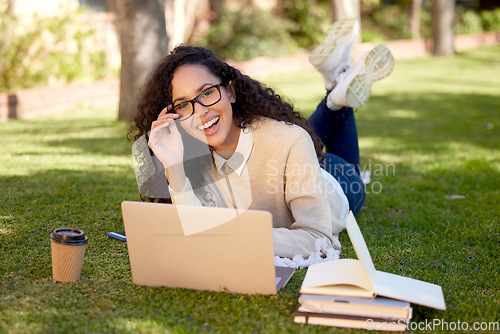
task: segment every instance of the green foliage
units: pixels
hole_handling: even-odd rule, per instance
[[[322,43],[324,40],[324,34],[331,22],[330,21],[328,3],[323,1],[306,1],[286,0],[282,2],[282,9],[281,13],[286,19],[290,21],[290,25],[289,32],[294,40],[300,47],[305,48]]]
[[[307,48],[322,43],[324,39],[324,34],[332,22],[329,16],[328,2],[322,0],[306,1],[286,0],[280,3],[279,9],[272,12],[249,8],[237,11],[233,11],[226,8],[221,12],[217,21],[212,24],[208,33],[201,39],[201,45],[213,50],[220,56],[226,59],[239,60],[246,60],[256,57],[282,55],[296,52],[300,48]]]
[[[387,39],[386,38],[381,32],[375,29],[371,28],[364,28],[366,29],[362,29],[361,34],[362,42],[369,42],[378,43],[382,42]]]
[[[482,19],[479,13],[475,11],[471,10],[464,10],[466,11],[456,13],[458,14],[457,22],[455,24],[455,34],[478,34],[483,32]]]
[[[431,38],[432,36],[432,19],[430,6],[423,6],[421,13],[420,28],[420,33],[423,38]]]
[[[362,38],[363,42],[378,42],[380,38],[386,39],[398,39],[411,38],[409,14],[408,14],[403,7],[395,5],[382,5],[375,8],[370,12],[363,15],[361,19],[362,29]],[[363,33],[364,29],[368,30],[368,33]]]
[[[225,59],[240,61],[262,56],[274,56],[293,53],[298,49],[296,44],[288,32],[290,28],[289,22],[267,11],[251,9],[246,9],[235,11],[224,9],[220,15],[218,21],[213,23],[207,35],[201,40],[200,44],[212,50],[219,56]]]
[[[224,10],[217,21],[213,23],[208,34],[202,40],[202,45],[213,50],[223,58],[237,60],[246,60],[255,57],[281,55],[292,53],[299,48],[309,48],[323,42],[325,32],[331,24],[329,13],[328,2],[323,0],[282,0],[278,8],[272,13],[248,8],[237,12]],[[411,0],[394,0],[391,5],[378,0],[363,0],[361,16],[362,32],[362,41],[379,43],[385,40],[398,39],[408,39],[413,37],[410,30],[410,12]],[[500,9],[478,13],[468,1],[462,1],[456,9],[455,33],[460,34],[474,34],[489,30],[500,31]],[[420,33],[423,38],[432,38],[431,4],[428,0],[422,6],[420,28]]]
[[[483,11],[479,12],[472,10],[457,10],[457,17],[455,27],[455,32],[458,34],[478,34],[484,31],[500,31],[500,8],[496,8],[496,9],[488,11]]]
[[[409,15],[407,13],[402,7],[394,5],[385,5],[382,10],[376,11],[373,15],[374,20],[384,28],[382,29],[386,32],[386,36],[390,39],[407,38],[411,38],[410,25]]]
[[[65,83],[80,79],[94,79],[102,77],[108,73],[105,64],[105,56],[103,51],[97,50],[93,44],[94,38],[94,32],[90,26],[85,20],[85,16],[82,12],[64,11],[59,15],[54,17],[42,17],[35,14],[27,24],[19,18],[9,14],[9,3],[5,0],[0,0],[0,43],[2,54],[0,61],[0,91],[9,91],[41,85],[56,81]]]
[[[411,38],[409,8],[410,1],[403,0],[397,1],[395,5],[387,5],[371,6],[369,11],[362,13],[362,42],[378,42],[389,39],[404,39]],[[461,6],[457,6],[456,10],[454,30],[456,34],[478,34],[484,31],[500,31],[500,8],[490,11],[483,11],[480,13],[468,7]],[[420,23],[420,32],[422,37],[427,38],[432,38],[432,25],[431,8],[430,3],[424,3],[422,7]]]
[[[482,19],[483,29],[486,31],[495,31],[500,32],[500,8],[496,8],[496,9],[489,11],[482,11],[480,14]]]
[[[382,0],[361,0],[360,3],[364,5],[366,5],[372,7],[376,7],[380,6]]]

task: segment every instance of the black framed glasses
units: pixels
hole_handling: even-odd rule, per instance
[[[180,115],[178,120],[181,121],[186,120],[194,114],[195,108],[194,104],[197,102],[203,106],[208,107],[213,105],[217,103],[221,100],[221,95],[220,88],[224,83],[220,83],[209,87],[204,90],[193,99],[191,100],[181,102],[177,104],[173,107],[172,112]]]

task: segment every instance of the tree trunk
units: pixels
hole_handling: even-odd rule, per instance
[[[455,51],[454,48],[454,29],[453,25],[454,17],[455,0],[434,0],[432,4],[432,30],[434,43],[433,52],[434,56],[447,55],[453,55]]]
[[[177,45],[184,42],[184,31],[186,15],[184,10],[185,6],[185,0],[165,0],[165,15],[167,27],[169,38],[168,50],[170,50]]]
[[[222,10],[224,6],[225,1],[223,0],[209,0],[210,7],[210,11],[211,10],[217,14],[219,14]]]
[[[411,15],[411,20],[410,24],[411,34],[413,39],[421,39],[420,30],[421,11],[422,5],[422,0],[412,0]]]
[[[165,0],[165,12],[166,28],[169,39],[168,50],[172,50],[176,46],[189,40],[194,31],[197,20],[207,13],[210,9],[208,0]]]
[[[355,18],[360,19],[360,4],[359,0],[329,0],[330,7],[330,14],[333,22],[348,18]]]
[[[120,96],[118,120],[130,121],[136,109],[137,95],[148,73],[153,67],[166,53],[168,41],[165,28],[164,7],[164,0],[121,0],[115,2],[115,5],[121,48]]]
[[[360,30],[359,34],[357,38],[358,43],[361,43],[362,39],[361,32],[361,25],[360,4],[360,0],[329,0],[330,15],[333,22],[349,18],[357,18],[360,23]]]

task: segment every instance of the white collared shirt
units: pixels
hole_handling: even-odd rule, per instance
[[[239,138],[237,146],[235,151],[232,156],[228,159],[224,158],[215,151],[214,151],[213,155],[216,168],[218,173],[223,176],[227,174],[223,170],[224,163],[229,167],[240,176],[241,176],[252,151],[254,142],[251,133],[251,129],[248,127],[241,129]]]
[[[218,175],[217,179],[224,193],[224,197],[228,206],[236,208],[240,210],[245,210],[249,208],[252,202],[252,192],[250,180],[246,163],[251,155],[254,143],[251,132],[251,129],[249,127],[241,129],[236,149],[229,159],[225,159],[214,150],[213,155],[216,170]]]

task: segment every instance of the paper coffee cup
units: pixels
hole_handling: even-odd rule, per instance
[[[88,238],[83,231],[75,228],[60,228],[55,230],[50,236],[52,253],[52,264],[53,280],[61,282],[74,282],[79,280],[83,263],[84,256]]]

